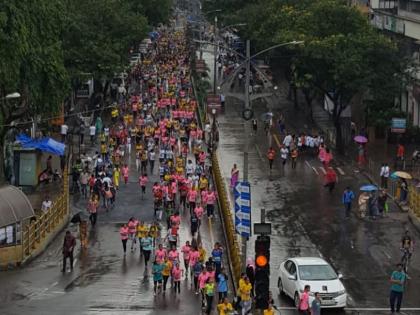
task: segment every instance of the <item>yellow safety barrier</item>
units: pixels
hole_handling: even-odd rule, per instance
[[[413,212],[415,214],[420,218],[420,192],[415,187],[411,186],[409,189],[409,206],[410,208]]]
[[[227,240],[227,247],[231,261],[233,272],[235,286],[239,282],[241,271],[241,260],[238,241],[237,241],[235,229],[233,222],[233,216],[230,207],[228,196],[221,172],[218,160],[214,153],[212,156],[212,166],[213,174],[219,198],[219,203],[223,222],[226,234]]]
[[[60,194],[54,201],[51,208],[33,221],[23,227],[22,244],[22,249],[23,253],[22,258],[22,262],[33,255],[41,252],[43,247],[52,239],[53,235],[59,231],[67,222],[69,212],[68,179],[67,170],[65,170],[63,176],[63,190]]]

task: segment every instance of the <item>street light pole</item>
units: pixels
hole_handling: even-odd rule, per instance
[[[245,109],[250,109],[251,107],[249,94],[250,80],[250,40],[246,40],[246,69],[245,92]],[[249,133],[247,121],[244,121],[244,131],[245,141],[243,157],[243,181],[248,182],[248,168],[249,159],[248,161],[249,153],[249,148],[250,140],[248,136]],[[242,264],[243,268],[246,268],[247,252],[247,244],[248,238],[244,236],[241,237],[242,245]]]
[[[213,72],[214,70],[213,77],[213,94],[216,94],[217,82],[217,63],[216,65],[217,57],[218,44],[217,39],[217,23],[218,21],[217,14],[214,19],[214,41],[216,45],[214,45],[214,63]]]

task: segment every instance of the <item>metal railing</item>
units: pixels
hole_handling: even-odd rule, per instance
[[[64,170],[63,177],[63,190],[60,194],[54,201],[51,208],[46,212],[36,218],[36,220],[31,222],[23,227],[22,243],[23,257],[23,261],[32,255],[51,233],[56,232],[60,226],[67,217],[69,211],[68,186],[68,176],[67,170]]]
[[[213,174],[217,190],[222,222],[225,230],[227,245],[232,266],[232,271],[234,278],[234,282],[236,285],[239,281],[241,272],[241,265],[240,248],[235,229],[234,224],[233,215],[230,209],[230,204],[225,184],[221,172],[218,160],[215,153],[214,153],[212,157],[212,166]]]

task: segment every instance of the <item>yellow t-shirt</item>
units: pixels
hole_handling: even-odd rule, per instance
[[[200,262],[204,262],[206,259],[206,252],[204,248],[199,248],[199,260]]]
[[[142,238],[146,237],[148,232],[149,232],[149,229],[147,225],[143,224],[139,225],[138,224],[137,231],[137,236],[138,238]]]
[[[265,309],[263,313],[263,315],[274,315],[274,310],[273,309],[269,310],[270,309]]]
[[[231,303],[226,303],[228,304],[222,303],[220,304],[219,305],[218,303],[217,308],[219,312],[219,315],[226,315],[228,311],[233,311],[233,307],[232,307]]]
[[[243,282],[242,286],[240,286],[240,292],[241,300],[244,301],[249,301],[251,297],[250,296],[251,291],[252,287],[251,283],[246,284],[248,283]]]

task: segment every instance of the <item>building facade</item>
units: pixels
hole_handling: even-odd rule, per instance
[[[420,0],[369,0],[369,17],[372,25],[388,34],[401,40],[404,53],[412,58],[414,66],[420,64]],[[420,127],[420,83],[419,85],[420,74],[416,67],[407,70],[410,75],[410,79],[402,90],[399,97],[396,98],[396,105],[400,106],[401,110],[407,113],[407,122],[413,126]]]

